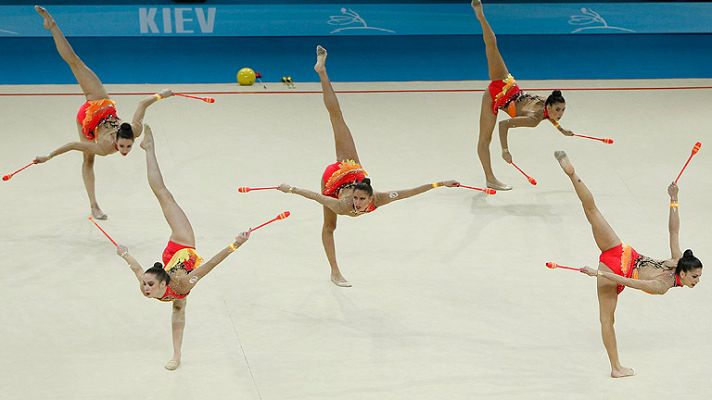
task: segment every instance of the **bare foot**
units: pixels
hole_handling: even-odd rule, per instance
[[[325,64],[327,56],[327,52],[325,48],[320,45],[318,45],[316,49],[317,55],[317,61],[314,67],[314,70],[318,73],[324,72],[325,70]]]
[[[140,145],[141,148],[147,151],[153,151],[154,147],[154,139],[152,133],[152,131],[149,125],[144,125],[144,130],[143,135],[144,137]]]
[[[331,276],[331,281],[336,285],[342,287],[350,287],[352,286],[341,274],[337,272],[338,273],[332,273]]]
[[[108,216],[97,206],[91,208],[91,213],[94,219],[99,220],[107,220]]]
[[[479,19],[483,17],[484,16],[483,11],[482,4],[481,0],[471,0],[471,5],[476,14],[477,18]]]
[[[611,372],[611,377],[614,378],[621,378],[625,377],[634,376],[635,374],[634,370],[631,368],[621,367],[617,369],[613,369]]]
[[[37,13],[44,18],[43,27],[48,30],[51,30],[54,26],[55,28],[56,24],[52,17],[45,8],[41,7],[42,6],[35,5],[34,8]]]
[[[168,370],[175,370],[179,367],[180,363],[180,358],[175,358],[174,356],[174,358],[167,362],[166,366],[164,367]]]
[[[554,155],[560,164],[561,167],[566,174],[570,176],[574,174],[575,170],[573,166],[567,156],[566,152],[562,151],[555,151]]]
[[[499,180],[495,179],[494,181],[487,181],[486,184],[487,187],[492,189],[504,191],[512,190],[512,186],[511,186],[499,181]]]

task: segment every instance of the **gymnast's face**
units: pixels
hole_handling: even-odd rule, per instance
[[[687,272],[683,271],[680,273],[680,277],[681,283],[685,286],[692,288],[699,283],[702,272],[702,268],[697,268]]]
[[[134,143],[134,139],[119,138],[116,142],[116,146],[117,150],[121,153],[122,156],[126,156],[131,150]]]
[[[550,117],[557,121],[561,119],[562,118],[565,111],[566,105],[565,103],[561,102],[558,103],[550,104],[546,106],[547,108],[547,112]]]
[[[361,212],[365,212],[372,200],[372,196],[369,196],[367,192],[363,190],[354,190],[353,195],[353,204],[355,210]]]
[[[159,298],[164,294],[166,287],[166,282],[158,280],[155,274],[144,274],[142,281],[141,290],[145,297],[152,298]]]

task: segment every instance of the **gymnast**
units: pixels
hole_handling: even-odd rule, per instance
[[[191,225],[187,217],[164,184],[155,153],[154,141],[150,126],[146,125],[141,147],[146,151],[147,173],[149,184],[161,207],[165,218],[171,229],[171,235],[162,255],[163,264],[156,262],[153,266],[145,271],[136,259],[130,254],[125,246],[118,246],[117,254],[126,261],[138,280],[141,292],[147,297],[173,303],[172,322],[173,357],[164,367],[173,371],[180,365],[182,341],[185,324],[185,310],[187,302],[187,296],[200,279],[209,273],[229,255],[248,240],[250,232],[244,232],[237,236],[235,240],[205,263],[195,250],[195,236]]]
[[[485,45],[490,83],[487,91],[483,94],[480,115],[480,129],[477,149],[479,158],[485,174],[487,187],[498,190],[512,190],[511,186],[499,181],[495,176],[492,168],[489,148],[497,118],[498,110],[504,110],[511,118],[499,122],[499,134],[502,150],[502,157],[508,163],[512,163],[512,156],[508,148],[507,136],[510,128],[527,127],[535,127],[543,120],[550,120],[563,135],[572,136],[573,132],[561,127],[558,122],[563,116],[566,106],[565,101],[560,90],[554,90],[546,99],[521,91],[515,80],[509,72],[498,49],[495,35],[484,15],[482,4],[480,0],[473,0],[471,4],[482,29]]]
[[[336,162],[327,166],[322,176],[321,185],[321,194],[284,184],[278,186],[281,192],[297,194],[316,201],[323,205],[323,218],[322,241],[331,269],[331,282],[342,287],[352,286],[342,275],[337,264],[334,236],[338,215],[357,217],[372,212],[378,208],[392,202],[414,196],[440,186],[455,187],[460,184],[453,180],[422,185],[411,189],[387,192],[374,192],[366,172],[361,164],[352,135],[344,120],[337,97],[332,87],[326,71],[327,51],[321,46],[317,46],[317,61],[314,68],[320,77],[323,93],[323,100],[329,114],[335,140]]]
[[[670,198],[669,224],[669,239],[671,258],[666,260],[657,260],[641,255],[628,245],[622,242],[601,214],[596,205],[592,194],[576,173],[565,152],[557,151],[555,155],[563,170],[570,179],[581,202],[586,216],[592,228],[594,239],[601,252],[598,269],[583,267],[580,272],[597,277],[597,287],[602,338],[611,364],[611,377],[616,378],[625,377],[634,375],[634,370],[621,365],[618,354],[614,325],[614,319],[618,296],[626,286],[652,294],[665,294],[670,288],[686,286],[692,288],[699,283],[703,265],[689,248],[682,254],[679,243],[678,187],[674,182],[667,187]]]
[[[80,107],[76,120],[80,140],[63,145],[45,156],[36,156],[34,163],[43,163],[57,156],[73,150],[84,152],[82,174],[85,187],[89,198],[92,216],[97,219],[104,220],[108,217],[101,209],[96,199],[95,190],[94,156],[105,156],[118,152],[125,157],[131,150],[135,139],[140,136],[143,128],[142,123],[146,109],[156,101],[174,95],[171,90],[164,90],[140,101],[131,123],[123,122],[117,115],[114,101],[110,99],[102,83],[94,72],[86,66],[74,51],[52,17],[44,7],[35,6],[36,12],[44,18],[43,27],[51,32],[57,49],[61,57],[68,65],[86,97],[86,102]]]

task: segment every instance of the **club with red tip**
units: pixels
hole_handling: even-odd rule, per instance
[[[497,193],[496,190],[489,188],[482,188],[458,184],[457,187],[460,187],[473,190],[481,191],[489,195],[493,195]]]
[[[240,193],[247,193],[251,191],[266,190],[278,189],[278,186],[263,187],[259,187],[251,188],[253,187],[240,186],[242,187],[238,187],[237,191]]]
[[[547,262],[546,265],[549,269],[555,269],[559,268],[562,269],[566,269],[576,271],[582,271],[582,268],[577,268],[566,266],[556,264],[558,263],[551,262]]]
[[[10,174],[4,175],[2,178],[3,181],[7,181],[11,179],[14,175],[35,164],[35,162],[33,161],[25,166]]]
[[[697,154],[697,152],[701,149],[702,143],[700,142],[696,142],[691,152],[691,154],[688,158],[682,169],[675,180],[676,185],[681,176],[684,171],[690,162],[693,156]]]
[[[88,219],[105,235],[114,245],[117,249],[121,248],[119,246],[103,228],[94,220],[92,216],[89,216]]]
[[[513,162],[510,163],[521,173],[526,177],[530,184],[535,185],[537,185],[537,180],[532,177],[531,177],[528,175]]]
[[[606,144],[613,144],[614,142],[615,141],[611,138],[602,138],[584,135],[577,134],[573,134],[573,136],[589,139],[600,141]]]
[[[288,218],[291,214],[290,211],[286,211],[281,213],[274,218],[254,228],[250,228],[250,232],[252,232],[265,226],[273,222],[284,219]]]
[[[215,99],[211,97],[200,97],[186,94],[180,93],[174,93],[174,95],[180,96],[188,98],[196,99],[201,100],[207,103],[214,103],[215,101]]]

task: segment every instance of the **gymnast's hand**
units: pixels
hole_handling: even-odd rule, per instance
[[[250,231],[243,232],[239,234],[239,235],[235,237],[235,241],[234,243],[239,246],[243,244],[249,239],[251,233],[251,229]]]
[[[583,267],[580,272],[590,276],[597,276],[598,274],[598,270],[590,267]]]
[[[118,255],[123,258],[128,254],[128,249],[127,247],[123,245],[119,245],[117,248],[117,255]]]
[[[561,130],[560,130],[563,135],[568,136],[573,136],[574,134],[575,133],[570,130],[562,128]]]
[[[677,199],[679,188],[674,181],[668,187],[667,191],[671,199]]]
[[[174,96],[174,92],[172,90],[168,89],[164,89],[157,94],[163,99],[167,98],[168,97]]]
[[[502,155],[503,159],[508,163],[511,164],[512,162],[512,158],[511,153],[507,150],[503,150]]]
[[[461,184],[457,181],[453,180],[447,180],[449,181],[444,181],[442,182],[442,186],[451,187],[459,187],[460,185]]]
[[[278,190],[284,193],[289,193],[294,188],[290,185],[286,184],[280,184],[278,188]]]
[[[45,162],[49,160],[51,158],[48,156],[38,156],[32,161],[36,164],[44,163]]]

